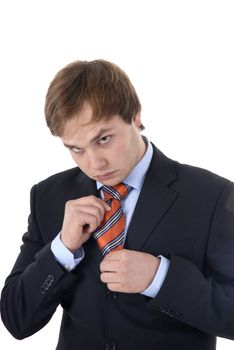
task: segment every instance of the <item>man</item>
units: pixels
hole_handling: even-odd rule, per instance
[[[1,299],[1,312],[3,321],[12,335],[19,339],[29,336],[39,330],[49,321],[59,304],[64,310],[57,350],[71,349],[168,350],[174,349],[211,350],[216,349],[216,336],[234,339],[234,183],[205,170],[181,164],[169,159],[139,133],[143,128],[140,112],[141,106],[134,88],[125,73],[118,66],[103,60],[89,62],[77,61],[63,68],[55,77],[48,90],[45,109],[47,123],[53,135],[59,136],[79,167],[54,175],[34,186],[31,191],[31,212],[29,218],[28,232],[24,234],[21,252],[6,282]]]

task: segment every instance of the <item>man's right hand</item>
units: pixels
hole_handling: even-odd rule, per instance
[[[74,200],[70,200],[66,203],[65,207],[65,211],[63,223],[61,233],[61,239],[64,245],[73,253],[79,249],[90,237],[92,233],[96,230],[103,220],[105,212],[106,211],[110,210],[110,206],[103,200],[95,196],[91,195],[91,196],[84,197]]]

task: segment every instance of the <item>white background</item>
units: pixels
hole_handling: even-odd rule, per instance
[[[26,229],[29,206],[29,190],[33,184],[52,174],[73,166],[73,162],[59,139],[52,137],[45,124],[43,113],[44,99],[48,85],[56,72],[66,64],[77,59],[89,59],[103,58],[115,62],[126,71],[136,88],[142,103],[142,118],[146,127],[145,134],[167,155],[182,162],[206,168],[234,181],[234,163],[233,158],[234,144],[233,131],[234,99],[234,2],[223,0],[181,0],[161,1],[139,0],[57,1],[9,0],[0,2],[0,62],[1,134],[0,141],[1,163],[0,199],[1,207],[0,290],[18,253],[22,235]],[[58,311],[49,325],[35,335],[23,341],[18,341],[12,338],[0,322],[0,345],[12,349],[54,349],[57,339],[61,310]],[[234,342],[226,340],[218,339],[218,349],[223,350],[233,349]]]

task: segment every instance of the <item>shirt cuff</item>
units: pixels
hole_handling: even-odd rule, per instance
[[[142,292],[140,293],[144,295],[152,298],[156,296],[160,289],[165,279],[169,268],[170,262],[168,259],[160,255],[157,257],[160,258],[160,262],[159,267],[152,282],[148,288]]]
[[[62,242],[60,238],[60,233],[59,233],[52,242],[51,245],[51,249],[57,261],[68,271],[70,271],[74,269],[81,261],[84,257],[84,251],[82,247],[79,249],[73,254]]]

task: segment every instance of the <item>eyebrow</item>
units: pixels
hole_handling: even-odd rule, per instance
[[[98,140],[104,133],[109,132],[114,128],[104,128],[100,130],[97,135],[93,137],[90,141],[90,143],[92,143]],[[68,148],[80,148],[80,147],[76,145],[72,145],[64,143],[64,146]]]

